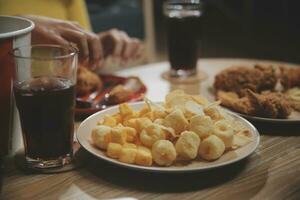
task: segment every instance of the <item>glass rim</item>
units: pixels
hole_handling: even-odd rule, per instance
[[[27,59],[36,60],[58,60],[67,58],[71,58],[73,56],[77,55],[79,52],[78,48],[72,45],[68,46],[57,45],[53,44],[36,44],[34,45],[25,45],[17,47],[11,50],[11,55],[15,58]],[[56,48],[68,50],[68,51],[71,50],[71,52],[64,55],[55,56],[51,57],[42,57],[30,56],[26,56],[16,55],[15,52],[23,48],[28,48],[28,47],[32,49],[33,47],[52,48]]]

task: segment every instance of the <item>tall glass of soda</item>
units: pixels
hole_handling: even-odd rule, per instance
[[[71,162],[74,127],[75,86],[76,82],[77,59],[78,53],[77,49],[73,47],[65,47],[53,45],[33,45],[31,46],[23,46],[13,50],[15,65],[13,80],[13,87],[16,103],[19,113],[25,150],[26,163],[29,168],[37,168],[41,169],[45,168],[60,167]]]
[[[200,37],[200,31],[202,11],[202,3],[198,0],[167,0],[164,4],[164,14],[166,18],[167,34],[167,40],[169,61],[171,66],[169,75],[172,77],[188,77],[197,74],[197,61],[198,45]]]

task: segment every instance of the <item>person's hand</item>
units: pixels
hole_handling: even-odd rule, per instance
[[[93,69],[97,67],[102,67],[104,60],[107,56],[111,55],[119,60],[124,64],[130,60],[138,59],[142,55],[143,48],[140,42],[137,38],[131,38],[123,31],[112,29],[108,31],[97,34],[91,32],[83,29],[77,22],[74,22],[56,19],[40,16],[26,15],[25,17],[31,20],[35,23],[35,27],[32,33],[32,44],[56,44],[64,46],[69,46],[75,44],[79,50],[79,59],[83,66],[87,66]]]
[[[99,37],[103,48],[103,54],[105,58],[110,55],[117,59],[121,61],[122,64],[126,64],[129,60],[133,60],[137,59],[142,56],[143,48],[139,39],[129,37],[126,32],[115,29],[111,29],[111,30],[99,33]]]
[[[102,65],[103,61],[103,53],[101,44],[98,35],[91,32],[85,30],[76,22],[62,20],[39,16],[26,15],[25,17],[31,20],[35,23],[35,27],[32,33],[32,44],[56,44],[64,46],[69,46],[73,43],[78,47],[79,51],[79,59],[81,63],[84,63],[92,68]]]

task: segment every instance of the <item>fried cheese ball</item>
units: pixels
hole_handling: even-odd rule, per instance
[[[111,142],[120,144],[122,145],[126,143],[127,138],[127,134],[123,127],[114,127],[116,128],[112,128],[111,131]]]
[[[205,108],[204,109],[205,114],[209,116],[210,118],[211,116],[211,119],[215,121],[221,120],[225,117],[223,117],[221,112],[217,106],[213,106]]]
[[[198,135],[195,133],[191,131],[185,131],[181,133],[181,134],[175,145],[176,151],[178,155],[181,158],[185,160],[191,160],[197,157],[199,146],[201,141]]]
[[[234,130],[226,120],[219,120],[221,121],[217,121],[214,126],[214,132],[213,134],[217,136],[224,142],[225,146],[226,149],[231,148],[233,143]]]
[[[132,118],[135,118],[137,115],[133,109],[126,103],[123,103],[119,105],[119,110],[121,117],[122,115],[123,120],[128,120]]]
[[[144,129],[153,123],[152,122],[150,119],[144,117],[142,118],[137,118],[136,121],[136,129],[139,134],[143,129]]]
[[[103,125],[99,125],[92,129],[91,138],[94,144],[99,148],[103,149],[107,149],[107,147],[109,143],[111,140],[111,127]]]
[[[162,166],[170,166],[175,160],[177,155],[176,152],[174,145],[168,140],[159,140],[155,142],[152,147],[152,156],[155,163]]]
[[[214,126],[214,124],[210,117],[209,116],[205,116],[197,115],[190,119],[190,123],[189,127],[190,131],[192,131],[196,133],[200,138],[201,139],[203,139],[207,137],[212,134]]]
[[[152,164],[152,155],[150,149],[147,148],[142,146],[138,146],[137,151],[136,157],[135,160],[135,164],[141,165],[144,166],[151,166]]]
[[[109,157],[114,158],[119,158],[120,155],[123,147],[122,146],[121,144],[115,143],[110,142],[108,145],[107,150],[107,152],[106,152]]]
[[[188,122],[183,113],[180,109],[176,109],[166,116],[166,117],[163,124],[164,126],[173,128],[173,131],[174,129],[176,135],[178,135],[182,132],[187,129],[188,125],[189,125]]]
[[[123,147],[120,153],[119,160],[120,161],[126,163],[132,164],[136,162],[135,161],[137,153],[137,148],[129,147]]]
[[[126,133],[126,141],[129,142],[134,142],[136,137],[137,137],[137,133],[136,129],[135,129],[131,127],[123,127],[123,129]]]
[[[207,137],[212,134],[214,126],[213,122],[209,116],[204,116],[199,115],[192,117],[190,120],[189,129],[197,134],[200,138],[201,139],[203,139]]]
[[[201,115],[203,116],[204,114],[203,107],[204,106],[200,105],[194,101],[189,101],[185,103],[185,110],[184,114],[187,119],[189,119],[194,116],[197,115]]]
[[[218,137],[214,135],[210,135],[210,136],[204,139],[201,143],[199,149],[199,154],[201,157],[202,158],[209,161],[219,159],[217,158],[221,157],[225,150],[225,145],[222,140]]]
[[[143,129],[140,134],[140,140],[144,146],[148,147],[152,147],[152,146],[156,141],[160,140],[165,139],[165,135],[163,130],[161,129],[159,125],[152,123],[152,124]]]

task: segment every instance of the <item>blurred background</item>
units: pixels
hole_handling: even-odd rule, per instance
[[[232,0],[203,0],[204,8],[204,13],[198,28],[201,28],[202,33],[199,53],[199,57],[236,57],[265,59],[294,62],[300,62],[300,15],[298,10],[300,6],[300,1],[284,0],[244,0],[240,1]],[[115,27],[126,30],[130,35],[138,37],[145,41],[148,50],[147,61],[157,61],[166,59],[165,21],[162,11],[163,0],[87,0],[86,2],[92,26],[95,31],[101,31],[111,27]]]

